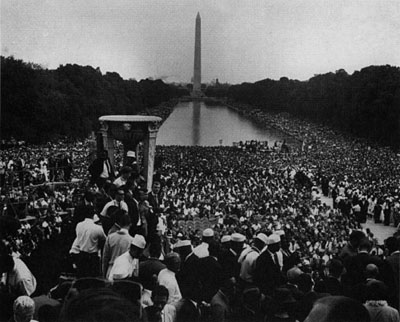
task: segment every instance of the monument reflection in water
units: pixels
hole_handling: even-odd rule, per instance
[[[157,145],[203,146],[220,146],[218,145],[230,146],[235,142],[250,140],[267,141],[270,147],[277,141],[281,141],[286,138],[282,132],[272,129],[265,129],[233,110],[225,106],[207,106],[204,102],[194,101],[192,102],[183,102],[178,104],[159,130],[157,138]]]

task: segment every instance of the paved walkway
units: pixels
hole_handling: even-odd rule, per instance
[[[375,224],[373,220],[367,220],[366,224],[362,224],[363,229],[369,228],[370,230],[378,240],[378,244],[381,245],[383,244],[385,239],[393,235],[396,230],[396,228],[392,226],[385,226],[382,224]],[[333,206],[333,202],[332,198],[330,198],[323,196],[321,190],[320,192],[322,197],[321,198],[321,203],[325,203],[331,207]]]

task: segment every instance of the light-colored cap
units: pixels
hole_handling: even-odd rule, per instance
[[[136,234],[133,239],[131,243],[133,245],[141,249],[144,249],[146,247],[146,243],[145,238],[141,235]]]
[[[174,249],[177,248],[187,246],[192,246],[191,243],[191,241],[189,240],[178,240],[176,244],[174,245]]]
[[[245,236],[239,233],[233,233],[231,236],[231,241],[234,242],[244,242],[246,238],[245,237]]]
[[[275,244],[280,242],[281,240],[280,241],[280,236],[275,233],[275,234],[270,235],[267,239],[267,240],[266,244],[269,245]]]
[[[274,232],[276,233],[275,234],[279,236],[285,235],[285,232],[282,230],[278,230]]]
[[[264,233],[260,233],[258,234],[257,234],[256,238],[260,240],[265,244],[267,244],[268,240],[268,238]]]
[[[136,157],[136,153],[133,151],[128,151],[127,153],[127,157]]]
[[[214,231],[210,228],[208,228],[204,230],[202,234],[203,237],[213,237],[214,235]]]
[[[231,241],[231,237],[230,235],[226,235],[221,238],[221,243],[231,242],[229,241]]]

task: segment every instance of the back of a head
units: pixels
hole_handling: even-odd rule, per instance
[[[35,304],[33,300],[28,296],[19,296],[14,302],[13,306],[14,318],[15,322],[30,322],[33,317],[33,315],[35,311]]]
[[[338,259],[334,258],[335,259],[330,260],[328,264],[329,272],[333,277],[339,278],[342,273],[343,273],[343,269],[344,267],[342,261]]]
[[[376,278],[379,274],[379,269],[376,265],[371,263],[371,264],[366,265],[364,272],[365,277],[368,278]]]
[[[311,311],[304,322],[370,322],[370,317],[367,309],[363,306],[361,302],[355,300],[347,297],[341,296],[329,296],[320,299],[316,301]]]
[[[367,282],[365,293],[365,299],[368,300],[378,301],[381,300],[387,300],[388,289],[386,285],[381,281],[377,280],[375,280]]]
[[[175,252],[171,252],[166,255],[165,258],[164,262],[168,269],[176,273],[177,272],[179,271],[181,263],[181,259],[179,254]]]
[[[365,237],[361,239],[359,243],[359,250],[370,251],[372,246],[371,243],[368,238]]]
[[[118,209],[115,214],[116,223],[122,228],[123,227],[129,227],[131,223],[131,220],[128,214],[126,214],[123,210],[119,209]]]
[[[214,240],[213,240],[209,242],[209,248],[208,246],[209,255],[214,257],[218,257],[219,255],[220,249],[220,245]]]
[[[164,296],[168,298],[169,296],[169,292],[167,288],[163,285],[157,285],[152,292],[152,297],[157,297],[155,296],[163,297],[165,297]]]
[[[85,205],[84,208],[84,217],[87,218],[93,218],[93,217],[95,213],[94,207],[91,205]]]
[[[293,267],[287,271],[287,278],[289,283],[295,284],[296,281],[299,275],[300,276],[303,272],[297,267]]]
[[[398,245],[400,245],[395,237],[390,237],[385,240],[385,244],[390,254],[394,252],[398,249]]]
[[[356,230],[350,234],[350,238],[349,239],[351,243],[354,247],[358,247],[360,242],[365,236],[365,235],[362,231]]]
[[[149,252],[150,256],[154,258],[158,258],[160,257],[162,252],[162,248],[161,241],[157,242],[151,242],[150,246],[149,247]]]
[[[82,291],[78,295],[67,302],[61,313],[59,322],[100,322],[117,321],[126,322],[139,321],[138,310],[135,309],[131,302],[125,299],[110,289],[104,288],[100,289],[90,289]]]
[[[307,293],[311,291],[312,290],[313,282],[312,278],[309,274],[303,273],[297,277],[296,280],[296,285],[297,285],[299,290],[305,293]]]

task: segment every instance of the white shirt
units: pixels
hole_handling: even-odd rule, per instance
[[[241,265],[240,276],[240,278],[247,282],[252,283],[253,281],[253,274],[255,269],[256,263],[256,261],[259,256],[259,252],[252,248],[252,249],[245,257]]]
[[[94,253],[99,251],[99,242],[106,239],[106,235],[104,233],[102,226],[98,225],[94,223],[93,219],[89,218],[85,218],[85,220],[77,224],[76,229],[76,237],[71,248],[70,253],[77,254],[81,252]]]
[[[106,161],[103,161],[103,170],[101,174],[100,173],[100,177],[106,179],[110,177],[111,171],[111,167],[108,160],[104,160]]]
[[[107,214],[108,208],[112,206],[114,206],[118,207],[123,210],[127,212],[128,212],[128,206],[125,201],[122,200],[119,204],[115,199],[106,204],[100,214],[101,216],[105,217]]]
[[[119,177],[115,180],[114,180],[113,184],[118,188],[126,184],[127,183],[127,179],[123,179],[122,177]]]
[[[36,289],[37,282],[34,276],[26,265],[21,259],[14,257],[14,268],[8,273],[6,278],[7,284],[10,288],[12,292],[18,295],[26,295],[30,296]]]
[[[128,251],[117,257],[109,274],[108,279],[110,281],[128,278],[133,276],[138,277],[139,275],[139,258],[134,258],[130,255],[129,251]]]
[[[193,253],[199,258],[203,258],[209,256],[208,245],[208,243],[202,242],[201,244],[194,248]]]
[[[175,273],[167,268],[165,268],[160,271],[158,275],[158,281],[159,285],[163,285],[167,288],[169,292],[169,296],[167,304],[175,303],[179,301],[182,297],[175,275]]]

